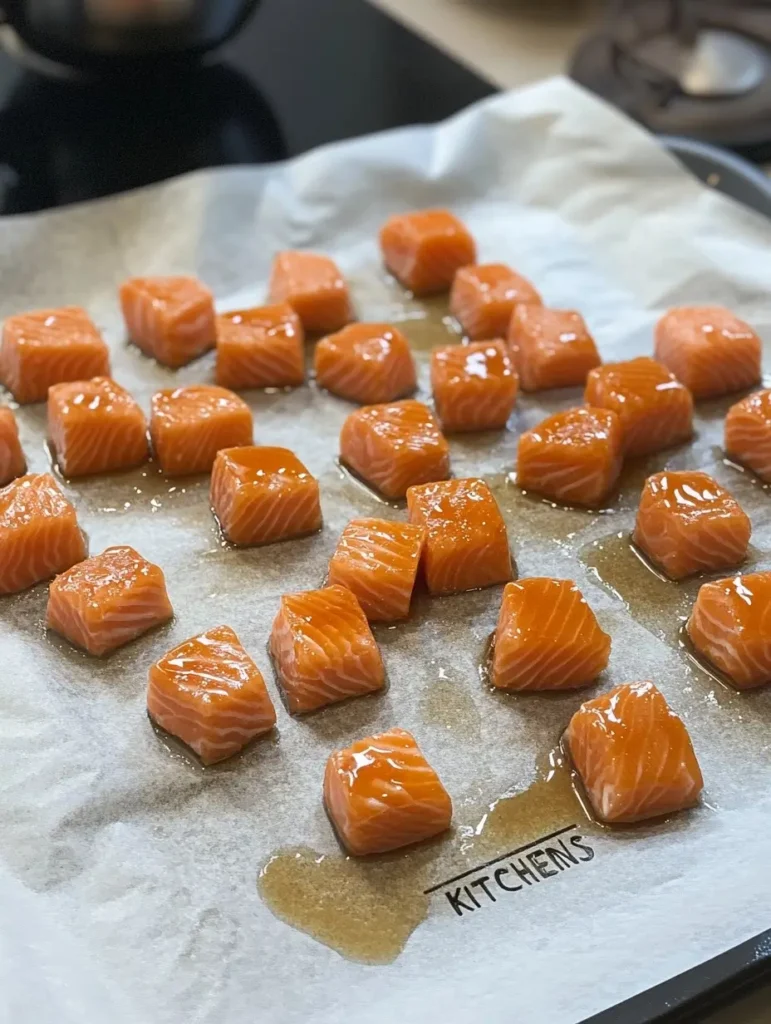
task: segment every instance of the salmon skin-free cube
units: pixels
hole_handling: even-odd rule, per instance
[[[79,307],[64,307],[22,314],[10,317],[4,323],[0,356],[0,376],[4,385],[18,402],[23,404],[46,401],[49,386],[59,383],[110,374],[109,352],[106,344],[85,310]]]
[[[65,476],[73,477],[118,471],[136,466],[146,461],[149,455],[146,420],[142,410],[130,394],[110,378],[98,377],[90,380],[59,384],[50,388],[47,407],[49,437],[53,446],[58,465]]]
[[[460,324],[466,336],[472,341],[506,338],[513,311],[518,304],[542,305],[541,296],[529,281],[504,264],[487,264],[462,267],[455,275],[450,296],[450,311]]]
[[[133,278],[125,282],[120,288],[120,300],[129,338],[143,352],[165,366],[177,368],[187,364],[215,346],[216,336],[214,301],[211,291],[193,276]]]
[[[482,479],[461,479],[410,487],[407,493],[409,521],[426,529],[422,563],[428,589],[434,595],[448,594],[481,588],[512,580],[512,564],[506,527],[498,505],[487,484]]]
[[[86,559],[56,577],[50,586],[47,610],[47,626],[92,655],[101,656],[127,644],[154,627],[169,620],[174,613],[167,594],[164,574],[160,568],[146,560],[130,546],[107,548],[102,554]]]
[[[752,328],[726,308],[717,306],[681,307],[670,310],[660,319],[655,330],[655,355],[692,393],[696,399],[708,398],[746,389],[759,383],[761,379],[761,340]]]
[[[413,392],[417,383],[415,365],[407,339],[398,329],[387,324],[372,324],[358,323],[349,325],[339,332],[321,339],[315,348],[315,371],[317,384],[342,398],[364,404],[375,404],[397,400]]]
[[[150,430],[155,456],[163,472],[171,476],[210,472],[218,451],[227,448],[252,444],[253,436],[252,416],[248,405],[234,393],[221,387],[205,385],[195,385],[159,391],[152,396]]]
[[[532,391],[585,385],[589,371],[600,365],[601,361],[594,341],[582,316],[577,312],[569,310],[557,310],[535,305],[517,305],[513,312],[508,331],[508,341],[513,363],[518,373],[523,390]]]
[[[211,505],[226,538],[232,543],[243,546],[265,544],[306,535],[320,530],[322,523],[318,483],[294,453],[287,449],[278,447],[246,446],[223,449],[217,453],[211,477]]]
[[[354,315],[348,286],[341,272],[334,261],[328,257],[312,253],[296,251],[284,251],[275,256],[269,285],[270,301],[274,303],[288,303],[299,317],[305,330],[309,332],[326,332],[337,331],[354,319]]]
[[[503,429],[513,410],[518,392],[518,380],[503,342],[493,341],[450,346],[433,350],[431,360],[431,382],[435,406],[443,429],[448,432],[456,432]]]
[[[476,245],[466,226],[446,209],[434,209],[402,214],[390,218],[380,230],[380,243],[385,266],[399,282],[416,295],[423,295],[450,290],[457,270],[476,262]]]
[[[333,585],[321,589],[283,596],[279,612],[274,622],[270,638],[270,650],[288,708],[293,713],[306,713],[339,701],[381,689],[385,681],[385,674],[380,652],[363,611],[353,593],[344,587]]]
[[[271,731],[276,724],[276,713],[260,671],[243,647],[237,635],[230,627],[224,625],[210,629],[179,644],[152,666],[149,672],[147,699],[148,714],[158,726],[184,743],[196,753],[205,766],[216,763],[237,754],[253,739]]]
[[[739,401],[729,409],[725,422],[725,436],[724,447],[727,455],[750,469],[764,482],[771,483],[771,390],[766,389],[752,394]]]
[[[20,442],[17,422],[13,412],[7,408],[0,408],[0,487],[4,487],[13,480],[25,473],[26,467],[26,462]]]
[[[304,332],[300,319],[288,303],[277,304],[227,313],[217,318],[216,381],[218,385],[236,390],[255,388],[292,387],[301,385],[305,378]]]
[[[324,804],[337,834],[348,851],[355,856],[382,853],[431,838],[449,828],[452,816],[451,798],[420,750],[413,736],[402,729],[392,729],[385,733],[354,742],[350,747],[335,751],[328,760],[324,780]]]

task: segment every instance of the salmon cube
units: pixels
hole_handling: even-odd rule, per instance
[[[494,649],[490,677],[493,687],[514,691],[570,689],[588,685],[607,667],[612,640],[601,628],[591,608],[573,581],[547,578],[528,578],[506,584],[494,640]]]
[[[434,596],[482,588],[511,580],[513,571],[506,527],[498,505],[487,484],[482,479],[461,479],[410,487],[407,493],[409,519],[411,523],[425,527],[426,533],[422,562],[428,589]]]
[[[196,753],[205,766],[216,763],[237,754],[253,739],[271,731],[276,724],[276,713],[261,673],[231,628],[222,625],[188,639],[171,650],[149,669],[147,704],[149,716],[159,727],[180,740]]]
[[[680,718],[672,711],[662,693],[650,682],[625,683],[583,704],[573,716],[567,729],[566,740],[572,762],[596,815],[601,821],[613,823],[633,822],[669,814],[695,805],[703,788],[702,774],[686,727]]]
[[[309,332],[329,332],[338,330],[351,321],[354,317],[348,286],[341,272],[333,260],[328,257],[307,252],[285,251],[275,256],[269,285],[270,301],[276,303],[288,303],[299,317],[305,330]]]
[[[322,589],[283,596],[270,636],[270,653],[290,712],[299,714],[313,711],[339,701],[379,690],[385,683],[385,674],[380,652],[363,611],[353,593],[344,587],[333,585]]]
[[[598,367],[589,372],[584,399],[588,405],[612,410],[619,416],[623,431],[625,456],[639,456],[649,454],[681,443],[689,439],[693,432],[693,398],[690,391],[662,364],[647,357],[640,357],[632,360]]]
[[[415,484],[448,478],[450,471],[449,445],[429,407],[412,399],[399,402],[362,407],[349,415],[345,421],[340,436],[341,461],[388,499],[404,498],[408,488]]]
[[[402,729],[392,729],[387,732],[354,742],[350,747],[334,751],[327,762],[323,787],[325,807],[340,840],[350,853],[357,856],[382,853],[428,839],[448,829],[452,818],[452,799],[420,750],[413,736]]]
[[[350,324],[340,332],[321,339],[315,348],[315,372],[318,385],[345,399],[362,404],[373,404],[393,401],[414,392],[417,382],[415,365],[407,339],[398,329],[387,324],[359,324]]]
[[[506,338],[513,311],[517,304],[532,304],[539,307],[542,301],[538,292],[528,280],[501,263],[461,267],[455,274],[450,295],[450,311],[460,324],[466,336],[473,341]]]
[[[217,386],[195,385],[159,391],[152,396],[150,430],[155,455],[163,472],[169,475],[180,475],[210,472],[218,451],[226,448],[252,444],[253,436],[252,416],[248,405],[233,392]]]
[[[142,557],[131,546],[109,547],[102,554],[88,558],[56,577],[50,586],[47,610],[47,626],[92,655],[101,656],[127,644],[154,627],[168,621],[173,615],[162,570]]]
[[[758,572],[705,583],[699,590],[687,627],[687,633],[696,651],[725,675],[736,688],[741,690],[756,688],[771,682],[771,572]]]
[[[19,592],[68,569],[87,556],[86,542],[79,527],[75,510],[50,474],[30,474],[18,478],[0,491],[0,595]]]
[[[525,490],[532,491],[556,502],[593,508],[599,506],[614,489],[622,467],[622,434],[621,423],[616,413],[606,409],[581,407],[567,410],[548,417],[520,438],[517,462],[517,484]]]
[[[216,337],[214,301],[210,290],[195,277],[150,277],[129,279],[120,288],[120,299],[124,318],[129,337],[140,350],[165,366],[177,368],[187,364],[215,346]]]
[[[305,378],[304,331],[298,316],[286,302],[229,313],[217,318],[216,383],[221,386],[240,390],[252,388],[290,387],[302,385]]]
[[[672,579],[679,580],[698,572],[712,572],[731,568],[738,565],[745,559],[751,533],[751,522],[735,498],[706,473],[694,471],[660,472],[646,479],[642,494],[632,540],[651,561]]]
[[[513,410],[518,392],[518,380],[503,342],[492,341],[450,346],[433,350],[431,360],[431,382],[435,406],[443,429],[452,432],[504,429]]]
[[[368,620],[389,622],[407,618],[424,542],[425,532],[424,527],[411,524],[370,518],[353,520],[345,527],[329,565],[328,583],[346,587],[356,596]]]
[[[508,331],[508,340],[514,365],[519,375],[523,390],[532,391],[585,385],[589,371],[600,365],[601,361],[594,341],[582,316],[576,311],[548,309],[542,306],[518,305],[513,312]]]
[[[771,390],[763,390],[750,395],[738,402],[729,409],[725,422],[725,438],[724,445],[727,455],[750,469],[764,482],[771,483]]]
[[[109,349],[85,310],[78,307],[64,307],[12,316],[5,321],[0,352],[0,374],[3,383],[17,401],[22,404],[46,401],[49,386],[62,382],[110,374]]]
[[[0,408],[0,487],[3,487],[24,473],[26,468],[26,462],[20,443],[18,427],[13,412],[7,408]]]
[[[706,306],[702,307],[683,307],[672,309],[659,320],[655,330],[655,357],[663,364],[699,399],[718,396],[745,389],[755,385],[761,381],[761,340],[750,326],[724,307]]]
[[[399,282],[416,295],[423,295],[450,290],[456,271],[476,262],[476,249],[474,240],[463,223],[446,209],[420,211],[394,216],[385,223],[380,232],[380,243],[385,266]]]
[[[211,474],[211,505],[226,538],[232,543],[242,546],[266,544],[306,535],[318,531],[322,524],[318,483],[294,453],[287,449],[278,447],[247,446],[222,449],[217,454]]]
[[[149,453],[145,415],[131,395],[110,378],[98,377],[90,380],[55,385],[50,388],[48,399],[48,431],[58,464],[65,476],[73,477],[116,471],[136,466],[147,460]]]

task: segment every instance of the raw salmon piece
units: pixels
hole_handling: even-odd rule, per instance
[[[672,309],[659,320],[655,330],[655,357],[670,369],[697,399],[717,396],[749,388],[761,381],[761,340],[751,327],[723,306],[683,307]]]
[[[771,572],[758,572],[710,582],[701,586],[687,626],[687,632],[696,650],[726,675],[737,689],[757,688],[771,681]]]
[[[216,382],[220,386],[240,390],[252,388],[289,387],[302,385],[305,377],[304,332],[300,319],[288,303],[277,304],[228,313],[217,318]]]
[[[26,467],[26,461],[21,447],[17,423],[13,412],[7,408],[0,408],[0,487],[4,487],[14,479],[24,474]]]
[[[650,682],[625,683],[583,704],[571,719],[566,735],[569,753],[597,817],[606,822],[633,822],[672,813],[695,805],[703,788],[703,779],[686,726],[670,708],[661,692]]]
[[[147,561],[130,546],[110,547],[101,554],[88,558],[56,577],[50,586],[47,610],[47,626],[92,655],[101,656],[126,644],[172,617],[173,610],[167,594],[164,574],[158,566]]]
[[[234,393],[221,387],[205,385],[193,385],[156,392],[152,397],[150,431],[154,452],[162,470],[169,475],[179,475],[210,472],[218,451],[226,448],[252,444],[253,436],[252,416],[248,405]]]
[[[584,398],[588,405],[609,409],[618,414],[623,430],[625,455],[638,456],[652,453],[684,442],[692,436],[693,400],[691,393],[665,366],[647,357],[640,357],[632,360],[598,367],[589,372]]]
[[[557,310],[535,305],[519,305],[514,308],[508,330],[508,341],[514,365],[519,375],[523,390],[532,391],[585,385],[589,371],[600,365],[601,361],[593,338],[581,314],[571,310]]]
[[[433,350],[431,360],[431,382],[436,410],[444,430],[451,432],[504,429],[515,404],[518,388],[518,380],[503,342],[493,341],[450,346]]]
[[[350,324],[340,332],[321,339],[315,348],[315,371],[317,383],[334,394],[354,402],[372,404],[393,401],[414,392],[417,383],[415,366],[407,338],[397,329],[387,324],[359,324]]]
[[[612,640],[601,628],[591,608],[573,581],[547,578],[528,578],[506,584],[494,640],[494,651],[490,679],[495,687],[508,690],[558,690],[575,688],[588,685],[607,667]]]
[[[313,332],[329,332],[338,330],[351,321],[354,317],[348,286],[341,272],[333,260],[328,257],[307,252],[285,251],[276,256],[273,265],[269,288],[271,302],[289,304],[299,317],[306,331]]]
[[[501,263],[461,267],[455,274],[450,295],[450,311],[459,322],[466,336],[472,340],[486,340],[506,337],[514,308],[518,303],[540,305],[542,301],[538,292],[528,280]]]
[[[59,384],[50,387],[48,399],[48,430],[58,464],[65,476],[72,477],[117,471],[139,465],[148,459],[149,451],[145,416],[131,395],[110,378],[98,377],[91,380]]]
[[[79,307],[63,307],[12,316],[5,321],[0,352],[0,373],[3,383],[20,404],[46,401],[49,386],[62,382],[110,374],[109,351],[99,332],[85,311]]]
[[[613,490],[622,467],[622,431],[619,417],[611,410],[585,407],[566,410],[548,417],[520,438],[517,463],[517,483],[522,488],[558,502],[588,507],[598,507]]]
[[[196,278],[179,276],[134,278],[127,281],[120,287],[120,301],[129,337],[144,353],[164,365],[175,368],[185,365],[214,347],[216,339],[215,313],[212,292]]]
[[[407,213],[390,218],[380,230],[380,243],[385,266],[402,284],[416,295],[447,291],[452,285],[457,270],[476,261],[476,249],[474,241],[464,224],[447,210],[438,209]]]
[[[218,626],[185,641],[170,651],[149,669],[147,706],[150,717],[164,730],[180,739],[197,754],[206,766],[235,755],[254,738],[272,730],[276,722],[275,710],[260,671],[243,647],[236,633],[229,626]]]
[[[422,562],[429,591],[434,595],[449,594],[485,587],[512,580],[512,565],[506,527],[498,505],[487,484],[482,479],[461,479],[410,487],[406,495],[410,522],[426,529]]]
[[[248,446],[223,449],[217,453],[211,476],[211,505],[226,538],[234,544],[245,546],[271,543],[317,532],[322,524],[318,483],[294,453],[287,449],[276,447]]]
[[[340,436],[340,449],[342,461],[386,497],[392,499],[403,498],[411,485],[448,478],[450,470],[449,446],[429,408],[416,400],[404,400],[399,402],[362,407],[349,415],[345,421]]]
[[[448,829],[453,815],[451,798],[420,750],[413,736],[404,730],[394,728],[384,733],[354,742],[350,747],[334,751],[327,762],[324,780],[324,801],[327,812],[340,839],[349,852],[357,856],[382,853],[425,840]]]
[[[270,640],[270,650],[289,710],[293,713],[306,713],[345,699],[381,689],[386,679],[380,652],[361,607],[353,593],[344,587],[334,585],[318,590],[283,596],[279,612],[273,624]]]
[[[658,473],[648,478],[644,485],[633,536],[634,543],[672,579],[679,580],[698,572],[711,572],[731,568],[740,564],[746,556],[751,532],[751,522],[735,498],[706,473],[694,471]]]
[[[750,395],[738,402],[729,409],[725,422],[725,450],[728,455],[753,471],[764,482],[771,483],[771,390],[763,390]]]
[[[371,518],[352,520],[344,529],[329,565],[329,584],[345,586],[354,593],[369,621],[394,621],[408,617],[409,610],[426,532],[422,526]]]
[[[30,475],[20,477],[0,491],[0,594],[9,594],[21,591],[66,570],[86,557],[87,549],[74,508],[62,493],[51,474]]]

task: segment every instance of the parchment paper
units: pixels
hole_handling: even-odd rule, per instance
[[[706,777],[705,805],[666,824],[595,838],[592,863],[460,919],[438,898],[396,962],[384,967],[354,963],[273,916],[257,894],[257,871],[276,850],[301,844],[330,855],[338,848],[319,801],[323,765],[330,749],[392,724],[412,730],[455,799],[455,825],[468,832],[500,794],[525,787],[585,694],[525,699],[493,697],[479,682],[478,658],[496,619],[501,589],[425,603],[416,622],[379,633],[390,681],[388,693],[293,721],[280,705],[264,648],[280,593],[319,585],[343,524],[357,514],[400,516],[342,478],[334,462],[340,425],[352,407],[309,386],[289,393],[250,393],[257,441],[292,447],[321,482],[325,527],[318,537],[241,553],[222,547],[208,509],[206,478],[168,484],[151,468],[128,477],[66,484],[95,553],[110,544],[130,543],[164,568],[177,619],[105,660],[90,659],[43,631],[46,586],[0,602],[0,816],[0,1017],[4,1020],[87,1024],[280,1021],[331,1024],[367,1013],[383,1021],[467,1021],[570,1024],[691,966],[770,926],[771,692],[732,696],[686,663],[591,573],[580,556],[593,541],[630,528],[631,503],[603,517],[566,513],[500,493],[520,574],[576,578],[614,640],[611,667],[599,688],[627,679],[653,678],[687,722]],[[329,147],[279,167],[203,172],[126,196],[53,213],[4,219],[0,236],[0,314],[69,303],[86,305],[112,346],[114,374],[147,408],[152,390],[172,383],[212,380],[211,356],[175,374],[158,367],[124,342],[115,289],[129,274],[196,273],[214,289],[221,309],[262,301],[274,251],[304,246],[332,254],[349,276],[360,319],[400,319],[413,340],[426,337],[426,306],[408,302],[380,270],[375,231],[387,215],[411,207],[447,204],[466,220],[479,242],[481,259],[508,262],[534,281],[550,305],[582,309],[606,359],[650,351],[652,322],[669,303],[721,302],[733,307],[771,341],[771,226],[696,183],[635,126],[563,80],[486,101],[437,128],[415,128]],[[205,771],[168,752],[148,723],[143,706],[147,666],[175,643],[222,621],[234,627],[265,674],[279,710],[279,734],[217,770]],[[521,400],[507,433],[452,439],[453,473],[499,479],[513,467],[518,434],[549,411],[578,401],[576,392]],[[656,466],[702,463],[741,495],[753,517],[756,565],[768,565],[768,496],[720,461],[720,418],[702,416],[694,448],[662,455]],[[19,412],[31,469],[47,468],[43,407]],[[464,865],[454,833],[433,870],[438,881]],[[427,396],[427,353],[421,352],[421,384]]]

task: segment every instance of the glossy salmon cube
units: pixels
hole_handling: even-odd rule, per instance
[[[358,324],[349,325],[339,332],[321,339],[315,348],[315,371],[317,384],[334,394],[351,401],[366,404],[384,403],[404,397],[414,391],[417,383],[415,365],[407,339],[398,329],[387,324]]]
[[[301,385],[305,378],[304,331],[298,316],[286,302],[277,304],[228,313],[217,318],[216,381],[218,385],[237,390],[253,388],[292,387]]]
[[[49,387],[57,383],[110,374],[109,351],[99,332],[85,311],[79,307],[65,307],[11,316],[5,321],[0,352],[0,374],[3,384],[21,404],[46,401]]]
[[[669,814],[696,805],[703,787],[702,775],[686,726],[670,708],[661,692],[650,682],[625,683],[583,704],[573,716],[567,729],[566,740],[573,765],[579,776],[596,816],[602,821],[613,823],[633,822]]]
[[[169,620],[173,615],[162,570],[142,557],[131,546],[109,547],[102,554],[90,557],[57,576],[50,585],[47,609],[47,626],[92,655],[101,656],[127,644],[154,627]]]
[[[217,453],[211,477],[211,505],[226,538],[234,544],[243,546],[265,544],[306,535],[320,530],[322,523],[318,483],[294,453],[287,449],[278,447],[247,446],[224,449]]]
[[[88,380],[54,385],[49,391],[47,412],[49,437],[53,446],[58,464],[65,476],[72,477],[117,471],[139,465],[148,459],[149,453],[145,415],[131,395],[110,378],[99,377]]]
[[[771,483],[771,390],[763,390],[750,395],[738,402],[730,408],[725,420],[725,436],[724,447],[727,455],[750,469],[764,482]]]
[[[589,685],[607,667],[612,640],[601,628],[591,608],[573,581],[548,578],[528,578],[506,584],[495,635],[490,680],[495,687],[512,691],[569,689]]]
[[[431,838],[449,828],[452,816],[451,798],[420,750],[413,736],[402,729],[392,729],[387,732],[354,742],[350,747],[333,752],[327,763],[323,786],[325,807],[340,840],[350,853],[357,856],[382,853]]]
[[[598,507],[614,489],[622,466],[622,432],[620,418],[611,410],[584,407],[567,410],[548,417],[520,438],[517,462],[517,482],[520,487],[561,503],[589,507]]]
[[[582,316],[576,311],[548,309],[542,306],[518,305],[513,312],[508,331],[508,341],[513,362],[518,373],[523,390],[532,391],[585,385],[589,371],[600,365],[601,361],[594,341]]]
[[[18,426],[13,412],[7,408],[0,408],[0,487],[4,487],[13,480],[25,473],[26,463],[19,437]]]
[[[276,713],[261,673],[231,628],[223,625],[211,629],[187,640],[172,649],[149,669],[147,705],[149,715],[158,726],[179,739],[195,752],[205,765],[217,763],[238,753],[253,739],[271,731],[276,724]]]
[[[450,295],[450,311],[460,324],[466,336],[472,341],[506,338],[514,308],[519,304],[532,304],[539,307],[542,301],[538,292],[528,280],[501,263],[461,267],[455,274]]]
[[[761,340],[751,327],[724,307],[706,306],[702,307],[683,307],[672,309],[659,320],[655,330],[655,356],[699,399],[717,396],[745,389],[755,385],[761,381]]]
[[[656,452],[688,440],[693,434],[693,398],[690,391],[663,365],[646,356],[627,361],[601,366],[589,372],[584,398],[588,405],[612,410],[619,416],[624,436],[624,454],[630,456],[639,456]]]
[[[402,499],[411,485],[448,478],[450,471],[449,445],[430,409],[422,403],[412,400],[405,400],[400,402],[362,407],[349,415],[345,421],[340,436],[341,461],[388,499]]]
[[[673,579],[681,579],[698,572],[712,572],[735,567],[745,559],[751,533],[751,522],[735,498],[706,473],[693,471],[659,473],[647,478],[642,494],[632,540],[651,561]]]
[[[87,554],[86,544],[78,523],[75,509],[62,493],[51,474],[30,474],[18,478],[0,491],[0,595],[19,592],[68,569],[74,564],[83,560]]]
[[[388,622],[406,618],[409,612],[425,536],[424,528],[413,524],[370,518],[353,520],[345,527],[329,565],[328,583],[346,587],[356,596],[368,620]]]
[[[252,444],[253,436],[252,416],[248,405],[231,391],[217,386],[195,385],[156,392],[152,397],[150,431],[155,456],[163,472],[169,475],[180,475],[210,472],[218,451],[227,448]]]
[[[288,708],[293,713],[307,713],[339,701],[379,690],[385,683],[385,672],[379,649],[361,607],[353,593],[344,587],[333,585],[321,589],[283,596],[270,636],[270,650]]]
[[[348,286],[341,272],[333,260],[328,257],[307,252],[285,251],[275,256],[269,285],[270,301],[276,303],[288,303],[299,317],[305,330],[309,332],[329,332],[338,330],[351,321],[354,317]]]
[[[407,493],[409,522],[425,528],[426,534],[422,562],[428,589],[434,595],[448,594],[481,588],[512,580],[512,564],[506,527],[498,505],[487,484],[482,479],[461,479],[410,487]]]
[[[448,432],[456,432],[503,429],[513,410],[518,392],[518,379],[503,341],[472,343],[468,345],[455,345],[433,350],[431,360],[431,383],[436,410],[443,429]]]
[[[390,218],[380,230],[380,244],[385,266],[404,286],[417,296],[450,290],[456,271],[476,262],[476,249],[474,240],[463,223],[446,209],[435,209],[402,214]]]
[[[705,659],[724,673],[735,687],[740,690],[756,688],[771,682],[771,572],[757,572],[705,583],[699,590],[687,627],[687,632],[694,647]]]
[[[127,280],[120,288],[120,300],[124,319],[130,340],[143,352],[165,366],[177,368],[187,364],[215,346],[216,337],[214,301],[212,294],[204,284],[192,277],[146,277]]]

